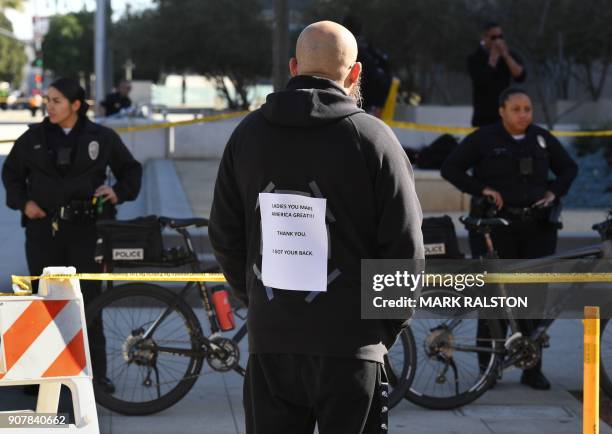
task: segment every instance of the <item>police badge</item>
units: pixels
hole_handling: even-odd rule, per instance
[[[539,135],[537,137],[537,141],[540,147],[544,149],[546,149],[547,145],[545,140],[543,136]]]
[[[91,160],[95,160],[98,158],[99,152],[99,144],[97,141],[93,141],[89,143],[88,149],[88,153]]]

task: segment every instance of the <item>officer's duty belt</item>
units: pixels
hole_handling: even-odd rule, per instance
[[[499,215],[500,217],[508,219],[512,221],[533,222],[546,221],[549,217],[551,209],[549,207],[545,208],[529,207],[517,207],[505,206],[500,210]]]
[[[90,201],[71,201],[68,205],[62,206],[59,209],[58,217],[62,220],[79,224],[90,223],[95,221],[96,215],[94,206],[92,205]]]

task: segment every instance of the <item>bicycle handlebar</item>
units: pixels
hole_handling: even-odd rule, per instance
[[[607,218],[605,221],[592,225],[592,229],[598,232],[603,240],[608,240],[612,239],[612,210],[610,210]]]
[[[461,216],[459,219],[464,225],[468,230],[485,230],[490,229],[494,227],[498,227],[509,226],[509,221],[505,219],[501,218],[478,218],[470,216]]]
[[[187,228],[192,226],[197,227],[203,227],[208,226],[209,220],[205,218],[185,218],[180,219],[160,216],[158,218],[160,223],[165,226],[175,229]]]

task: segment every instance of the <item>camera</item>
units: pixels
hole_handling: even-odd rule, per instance
[[[471,200],[470,216],[477,218],[493,218],[497,217],[497,207],[494,199],[490,196],[482,195],[484,196],[473,196]]]

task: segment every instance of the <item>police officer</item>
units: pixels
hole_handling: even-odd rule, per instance
[[[577,173],[577,166],[557,139],[544,129],[532,124],[532,104],[527,92],[518,88],[508,88],[500,94],[499,109],[501,121],[481,128],[466,137],[457,149],[447,158],[441,169],[441,175],[462,191],[475,197],[486,196],[496,204],[499,216],[510,221],[509,227],[494,228],[491,235],[496,250],[502,259],[518,259],[535,258],[553,254],[556,249],[559,207],[559,198],[566,194]],[[537,389],[548,389],[550,385],[542,373],[541,362],[536,367],[523,373],[521,382]],[[484,249],[476,244],[478,240],[472,239],[472,257],[478,256]],[[538,323],[536,319],[527,324],[523,322],[524,328],[531,329]],[[472,168],[472,176],[465,172]],[[550,170],[554,175],[553,180],[549,176]]]
[[[380,117],[387,98],[393,77],[389,63],[389,59],[387,54],[369,42],[362,33],[363,22],[357,15],[348,14],[343,21],[343,25],[357,38],[358,44],[358,52],[357,61],[362,64],[361,83],[362,107],[366,112],[375,116]]]
[[[90,121],[86,115],[88,109],[83,88],[73,79],[60,78],[48,88],[48,116],[40,123],[34,124],[16,141],[3,166],[2,179],[6,190],[8,207],[22,212],[22,224],[26,232],[26,258],[31,275],[40,275],[45,266],[62,265],[75,266],[78,272],[100,272],[100,266],[93,261],[97,236],[95,223],[99,207],[93,204],[102,201],[112,205],[135,199],[140,189],[142,169],[116,133],[110,129]],[[115,388],[106,377],[105,342],[101,324],[96,324],[88,329],[96,385],[112,392]],[[101,291],[100,282],[81,281],[85,305],[89,304]],[[108,166],[117,180],[113,186],[105,184]]]
[[[105,116],[111,116],[119,113],[122,109],[126,109],[132,106],[132,102],[129,96],[131,89],[131,84],[128,80],[123,80],[117,85],[117,89],[115,92],[108,94],[102,104],[105,110]]]

